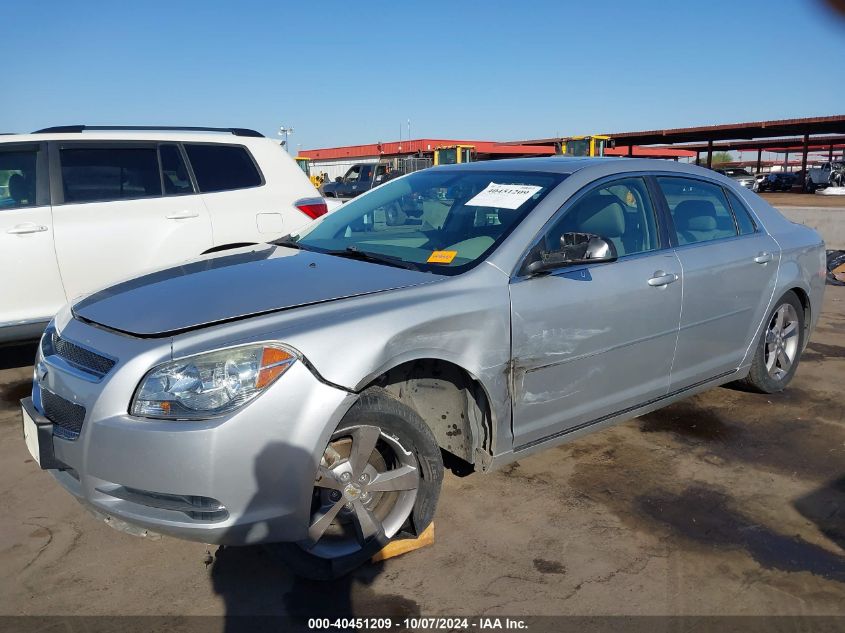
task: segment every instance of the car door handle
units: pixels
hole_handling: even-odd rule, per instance
[[[651,286],[656,287],[665,286],[679,280],[679,275],[672,273],[666,273],[661,270],[657,270],[647,283]]]
[[[47,231],[49,227],[42,225],[38,225],[29,223],[27,224],[23,224],[17,225],[7,231],[8,234],[18,235],[35,233]]]
[[[773,260],[773,254],[766,252],[762,252],[757,255],[759,256],[754,257],[754,261],[759,264],[765,264]]]
[[[199,213],[195,211],[182,211],[167,215],[165,218],[175,220],[195,218],[199,216]]]

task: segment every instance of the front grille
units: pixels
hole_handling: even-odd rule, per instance
[[[56,332],[52,332],[52,344],[53,352],[68,363],[81,370],[89,373],[101,378],[107,374],[115,365],[115,361],[111,359],[84,348],[59,336]]]
[[[44,414],[53,424],[54,435],[66,439],[74,440],[78,437],[82,428],[86,411],[84,407],[69,401],[47,390],[42,388],[41,393],[41,398]]]

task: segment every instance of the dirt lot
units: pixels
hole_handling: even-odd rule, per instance
[[[766,397],[722,388],[517,463],[500,473],[446,479],[436,521],[436,546],[361,571],[329,586],[295,580],[259,548],[218,550],[211,566],[204,565],[205,546],[167,538],[146,541],[119,533],[92,518],[30,460],[20,435],[17,401],[29,392],[29,351],[0,356],[6,368],[0,375],[0,614],[305,614],[309,615],[604,614],[845,614],[845,422],[842,390],[845,373],[845,288],[828,287],[823,316],[791,387],[785,394]]]
[[[803,207],[832,208],[845,208],[845,196],[779,192],[766,192],[759,194],[771,205],[777,207],[790,207],[788,206]]]

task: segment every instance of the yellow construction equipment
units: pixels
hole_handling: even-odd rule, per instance
[[[610,136],[603,135],[589,135],[587,136],[577,136],[562,138],[556,146],[556,154],[568,156],[587,157],[600,157],[605,155],[605,149],[616,145]]]
[[[310,159],[306,157],[298,156],[295,159],[296,163],[309,178],[315,188],[319,188],[323,183],[324,178],[320,175],[312,175],[310,171]]]
[[[443,146],[435,148],[433,156],[433,165],[439,165],[460,164],[474,161],[475,153],[475,147],[470,145],[455,145],[453,146]]]

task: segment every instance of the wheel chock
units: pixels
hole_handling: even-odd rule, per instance
[[[434,542],[434,524],[433,522],[416,538],[401,539],[390,542],[381,550],[372,557],[371,562],[375,563],[432,545]]]

